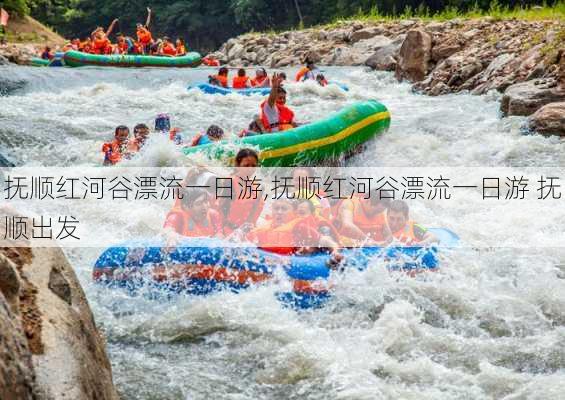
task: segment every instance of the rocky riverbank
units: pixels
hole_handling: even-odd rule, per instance
[[[477,95],[496,90],[505,94],[501,110],[506,115],[534,115],[528,126],[545,134],[565,134],[565,123],[562,111],[565,98],[565,29],[563,21],[525,21],[517,20],[499,21],[487,17],[473,20],[454,20],[443,22],[425,22],[418,20],[376,23],[370,22],[349,22],[330,28],[315,28],[271,34],[250,33],[229,40],[213,55],[226,64],[234,66],[264,65],[273,68],[297,65],[309,59],[321,65],[352,66],[365,66],[378,70],[394,71],[397,79],[412,81],[414,90],[427,95],[439,95],[467,91]],[[541,108],[553,104],[545,111]]]
[[[42,49],[42,46],[34,44],[0,44],[0,65],[5,65],[11,63],[22,65],[30,65],[32,57],[37,57],[40,53]]]
[[[60,248],[12,248],[0,248],[0,399],[16,399],[20,400],[35,399],[45,400],[66,399],[88,400],[92,399],[113,400],[118,398],[112,382],[112,374],[103,339],[97,329],[85,295],[72,268]]]

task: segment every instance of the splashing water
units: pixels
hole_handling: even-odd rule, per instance
[[[284,308],[275,299],[276,285],[253,288],[241,294],[221,293],[207,297],[180,297],[170,301],[157,302],[99,287],[90,282],[91,268],[100,251],[96,249],[72,249],[67,252],[86,291],[97,320],[107,336],[116,385],[124,399],[330,399],[560,399],[565,391],[565,252],[560,248],[526,249],[498,248],[485,250],[465,249],[443,255],[441,272],[417,279],[389,275],[377,262],[366,271],[337,275],[335,297],[325,309],[298,313]],[[145,123],[152,127],[155,115],[166,111],[187,138],[215,123],[233,135],[246,127],[258,109],[262,96],[208,96],[195,90],[187,91],[185,86],[206,80],[209,70],[129,70],[86,68],[66,70],[1,67],[0,82],[26,82],[0,99],[0,153],[19,164],[30,166],[90,166],[102,163],[101,144],[111,139],[115,125]],[[365,151],[347,162],[353,166],[443,166],[560,166],[565,164],[565,141],[520,133],[523,118],[499,119],[497,95],[478,97],[462,94],[433,98],[412,94],[409,85],[396,83],[390,74],[369,72],[359,68],[327,68],[325,75],[350,87],[347,93],[334,86],[322,88],[314,84],[289,85],[289,102],[301,122],[313,121],[358,100],[377,99],[390,108],[393,123],[389,132],[370,142]],[[182,165],[185,160],[165,137],[153,135],[142,154],[128,162],[128,166]],[[471,236],[479,220],[446,210],[441,216],[420,207],[414,210],[427,225],[450,226]],[[92,209],[104,222],[101,234],[112,235],[112,231],[147,223],[147,213]],[[500,221],[493,215],[480,221],[480,226],[492,234],[491,243],[504,243],[509,235],[528,235],[528,226],[504,226],[519,215]],[[543,220],[549,231],[562,232],[562,221]],[[159,223],[160,216],[153,216],[148,222]]]

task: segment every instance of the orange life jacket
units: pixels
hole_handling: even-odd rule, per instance
[[[220,66],[220,62],[218,60],[206,57],[205,56],[202,60],[202,62],[204,65],[211,66]]]
[[[228,86],[228,77],[224,75],[214,75],[213,78],[219,82],[221,86],[227,88]]]
[[[240,186],[240,183],[245,184],[235,176],[231,176],[233,192],[232,198],[229,201],[229,210],[222,210],[224,214],[223,224],[224,226],[224,233],[227,234],[247,223],[254,224],[255,225],[261,214],[265,204],[264,200],[260,192],[257,192],[255,198],[253,193],[246,192],[245,188]]]
[[[149,44],[153,41],[151,32],[147,29],[143,27],[142,27],[138,29],[137,30],[137,37],[139,42],[144,46],[148,45]]]
[[[122,41],[124,42],[118,42],[118,44],[117,44],[120,54],[127,54],[129,46],[128,45],[127,41]]]
[[[287,223],[277,227],[273,227],[271,222],[262,227],[257,228],[251,231],[248,236],[250,240],[257,242],[258,247],[271,252],[284,255],[289,255],[296,252],[297,248],[294,244],[295,242],[294,228],[303,218],[296,218]]]
[[[192,213],[182,208],[177,201],[177,203],[167,215],[164,226],[173,228],[176,232],[183,236],[192,237],[213,237],[221,231],[221,221],[219,215],[215,210],[209,209],[204,223],[202,224],[196,222],[192,217]]]
[[[319,241],[322,234],[320,232],[320,228],[327,227],[330,235],[336,242],[340,242],[340,235],[330,221],[318,215],[310,215],[306,217],[303,217],[295,226],[293,230],[294,238],[294,243],[300,246],[318,247]]]
[[[107,47],[111,46],[110,45],[110,41],[105,36],[103,37],[94,39],[92,48],[93,50],[96,54],[104,54],[106,51]]]
[[[184,45],[181,45],[176,48],[176,55],[178,56],[182,56],[186,55],[187,52],[186,49]]]
[[[305,67],[302,67],[298,72],[296,75],[295,80],[296,82],[300,82],[305,75],[309,72],[309,68]]]
[[[163,46],[162,50],[163,54],[171,56],[176,56],[177,52],[175,48],[172,44],[166,43]]]
[[[417,243],[420,241],[417,237],[415,233],[414,226],[415,228],[415,221],[410,220],[406,223],[405,227],[393,233],[394,238],[401,242],[405,244],[412,244]]]
[[[102,151],[105,155],[106,159],[113,165],[121,161],[123,157],[132,153],[139,151],[139,147],[135,140],[129,140],[125,143],[120,143],[116,140],[109,143],[105,143],[102,147]]]
[[[386,224],[386,212],[382,212],[372,216],[371,217],[367,216],[360,201],[360,197],[355,197],[352,199],[344,201],[344,206],[349,205],[351,207],[353,216],[353,223],[362,231],[375,241],[384,241],[383,229]]]
[[[266,131],[271,132],[274,128],[278,128],[278,131],[282,131],[292,129],[292,124],[294,120],[294,114],[292,110],[285,105],[281,104],[275,103],[276,108],[278,112],[278,121],[270,121],[264,111],[265,106],[269,103],[266,99],[261,105],[261,120]]]
[[[239,76],[235,76],[232,81],[232,87],[235,89],[244,89],[248,87],[249,78],[246,76],[241,77]]]
[[[270,85],[270,79],[266,76],[261,79],[262,78],[255,78],[251,79],[251,83],[252,87],[269,87]],[[267,84],[264,83],[267,82]]]

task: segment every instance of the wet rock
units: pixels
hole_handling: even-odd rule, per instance
[[[8,65],[10,63],[8,59],[5,57],[1,55],[0,56],[0,65]]]
[[[19,304],[19,299],[20,283],[15,264],[3,255],[0,253],[0,292],[11,307],[13,312],[17,312]]]
[[[238,43],[235,43],[228,51],[228,58],[231,60],[236,59],[241,57],[245,51],[245,49],[242,44]]]
[[[446,84],[442,82],[437,82],[431,89],[431,90],[427,93],[432,96],[436,96],[449,93],[450,91],[450,87]]]
[[[348,47],[338,47],[328,56],[330,57],[324,58],[329,62],[325,63],[329,65],[344,66],[348,66],[363,65],[367,58],[367,56],[363,54],[359,51],[355,49]]]
[[[48,288],[60,298],[64,301],[70,305],[72,304],[71,288],[69,283],[59,268],[55,266],[51,270],[49,277]]]
[[[365,65],[377,70],[393,71],[396,67],[399,54],[400,48],[405,38],[405,35],[401,35],[391,42],[390,43],[379,48],[365,61]]]
[[[401,81],[405,78],[411,81],[415,82],[423,80],[428,72],[431,55],[431,49],[432,37],[426,32],[419,29],[409,31],[400,49],[398,63],[396,67],[396,78]]]
[[[535,80],[511,85],[505,92],[501,102],[501,111],[506,115],[518,115],[527,116],[532,114],[548,103],[565,101],[565,91],[557,87],[557,83],[550,81],[541,81]]]
[[[373,38],[375,36],[379,34],[380,30],[376,28],[372,27],[371,28],[367,28],[354,31],[350,34],[349,38],[349,42],[354,43],[358,42],[362,40]]]
[[[87,301],[74,271],[59,248],[42,248],[28,247],[0,248],[0,275],[3,283],[0,297],[0,399],[42,399],[113,400],[118,398],[112,382],[111,367],[105,351],[104,341],[97,330]],[[4,292],[13,297],[17,286],[14,279],[13,270],[17,273],[19,281],[17,311],[9,313]],[[14,213],[10,209],[4,213]]]
[[[561,102],[550,103],[542,107],[529,117],[528,124],[530,129],[539,133],[546,135],[554,135],[565,136],[565,101]]]
[[[37,389],[35,385],[35,376],[33,368],[31,353],[27,345],[27,341],[22,327],[19,315],[13,313],[8,305],[4,296],[0,293],[0,399],[35,400],[39,398]]]

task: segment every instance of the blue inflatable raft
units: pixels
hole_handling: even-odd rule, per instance
[[[226,88],[214,85],[207,83],[202,83],[195,86],[188,86],[188,90],[193,89],[198,89],[207,94],[215,94],[226,95],[234,93],[248,96],[256,94],[265,96],[269,94],[271,90],[271,87],[266,88],[254,88],[242,89]],[[345,91],[349,90],[347,86],[343,84],[336,82],[329,82],[329,84],[337,85],[341,89]]]
[[[277,294],[284,304],[298,308],[309,308],[323,305],[330,298],[331,290],[328,279],[331,271],[328,267],[330,258],[327,253],[310,256],[282,256],[253,247],[241,247],[236,244],[217,239],[199,238],[187,238],[170,251],[164,251],[163,243],[158,241],[131,241],[105,250],[96,262],[93,271],[93,278],[96,282],[110,286],[124,288],[135,294],[142,288],[149,288],[151,293],[183,293],[203,295],[220,290],[229,290],[237,292],[255,284],[260,284],[274,279],[276,270],[282,267],[292,285],[292,291]],[[441,240],[438,247],[400,247],[343,249],[342,254],[346,257],[342,269],[354,268],[362,271],[370,265],[370,260],[377,258],[384,260],[389,270],[403,272],[413,275],[423,271],[432,271],[438,268],[438,249],[455,247],[459,239],[455,233],[445,229],[429,229]]]

